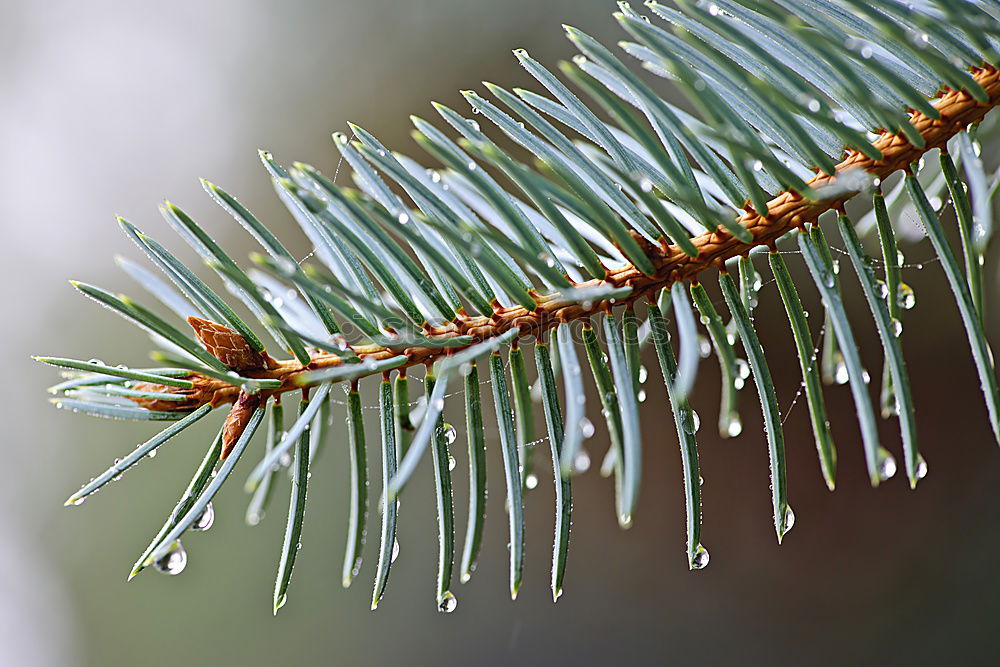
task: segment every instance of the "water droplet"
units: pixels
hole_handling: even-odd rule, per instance
[[[695,570],[699,570],[704,568],[708,565],[710,558],[709,552],[703,545],[699,544],[696,548],[694,553],[691,557],[690,562],[690,569]]]
[[[638,381],[641,385],[646,382],[648,375],[647,369],[644,365],[640,365],[638,372]]]
[[[782,522],[782,535],[793,528],[795,521],[795,516],[794,512],[790,506],[786,505]]]
[[[456,458],[453,456],[449,455],[448,460],[448,467],[449,471],[453,471],[456,467],[457,463]]]
[[[884,281],[878,279],[877,283],[877,292],[879,297],[883,299],[887,298],[888,292],[888,288]]]
[[[209,502],[204,509],[198,516],[192,524],[190,529],[193,531],[206,531],[210,529],[214,522],[215,516],[213,504]]]
[[[595,428],[593,424],[587,417],[583,417],[580,421],[580,427],[582,434],[585,439],[591,438],[595,432]]]
[[[292,455],[288,452],[283,452],[279,458],[279,465],[283,467],[287,467],[291,464],[292,460]]]
[[[808,104],[808,108],[810,112],[815,113],[819,111],[821,107],[819,100],[815,99],[811,99]]]
[[[155,448],[148,453],[148,458],[155,458],[157,451]]]
[[[582,473],[587,471],[591,464],[591,459],[589,455],[585,450],[581,450],[576,456],[574,460],[574,467],[577,473]]]
[[[641,403],[645,401],[647,397],[646,391],[642,388],[637,394],[636,399]]]
[[[739,377],[744,380],[748,379],[750,375],[750,367],[747,361],[743,359],[737,359],[736,362]]]
[[[898,337],[901,335],[903,328],[902,322],[898,319],[893,318],[892,321],[893,332],[896,337]]]
[[[697,432],[700,427],[700,418],[697,412],[689,408],[684,413],[683,427],[687,433],[692,434]]]
[[[870,383],[871,378],[869,373],[868,372],[868,371],[863,369],[862,372],[862,380],[866,385]]]
[[[838,353],[833,374],[834,382],[839,385],[842,385],[847,383],[849,379],[849,375],[846,364],[842,356]]]
[[[391,556],[391,563],[395,562],[399,555],[400,548],[398,540],[394,540]]]
[[[922,455],[918,454],[916,466],[915,475],[916,479],[920,480],[926,477],[928,470],[928,466],[926,461]]]
[[[185,569],[187,562],[187,555],[179,539],[164,556],[154,562],[154,567],[159,571],[171,575],[175,575],[179,574]]]
[[[457,607],[457,598],[449,591],[445,591],[438,601],[438,608],[440,612],[447,613],[452,613]]]
[[[525,479],[525,484],[526,488],[530,490],[536,488],[538,484],[538,478],[535,474],[531,473]]]
[[[903,309],[907,310],[912,309],[915,305],[915,294],[912,288],[905,283],[900,283],[898,287],[898,303]]]
[[[710,342],[708,338],[700,334],[698,338],[699,350],[699,354],[701,358],[707,358],[711,355],[712,347]]]
[[[741,419],[738,413],[733,413],[730,417],[727,427],[726,434],[729,437],[737,437],[742,431],[742,424]]]
[[[745,385],[745,380],[739,377],[735,377],[733,381],[733,386],[737,391],[742,390]]]
[[[759,172],[763,170],[763,165],[762,161],[758,160],[755,160],[752,164],[752,168],[754,172]]]
[[[880,481],[885,481],[891,478],[896,474],[897,468],[897,464],[895,458],[886,449],[880,449],[878,453],[877,473]]]
[[[86,501],[86,497],[81,497],[73,500],[70,504],[72,506],[78,506],[82,505]]]
[[[247,524],[251,526],[255,526],[259,524],[263,517],[262,512],[252,512],[246,515],[246,520]]]
[[[408,223],[410,219],[410,217],[407,213],[403,212],[405,213],[400,213],[397,218],[400,224],[404,224],[404,225]]]
[[[454,426],[448,422],[444,424],[443,436],[445,441],[448,446],[452,445],[455,441],[457,437],[457,432]]]
[[[473,171],[477,168],[477,164],[473,161],[470,160],[467,164],[467,168],[471,171]]]

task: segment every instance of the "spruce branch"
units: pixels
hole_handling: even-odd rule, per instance
[[[462,91],[473,110],[531,156],[532,164],[501,148],[473,121],[440,104],[433,105],[457,140],[415,115],[413,139],[444,167],[434,170],[389,149],[358,124],[332,138],[354,175],[354,187],[343,186],[302,162],[287,168],[260,152],[276,193],[313,245],[315,260],[299,263],[270,229],[222,187],[202,180],[205,192],[262,246],[247,271],[183,210],[166,202],[160,213],[263,326],[264,339],[214,290],[162,245],[124,219],[118,225],[169,281],[121,259],[122,268],[190,328],[190,334],[129,297],[76,281],[74,288],[151,334],[159,368],[136,368],[56,357],[35,357],[67,376],[51,389],[56,406],[99,417],[171,422],[68,499],[76,506],[214,409],[232,404],[218,434],[174,509],[132,570],[130,578],[148,566],[177,575],[188,561],[180,538],[213,523],[212,503],[270,409],[266,450],[247,477],[247,524],[259,524],[275,486],[291,478],[289,510],[272,603],[275,612],[285,603],[304,525],[310,469],[330,430],[334,385],[347,389],[350,499],[342,582],[349,587],[362,568],[369,503],[369,460],[381,467],[380,530],[371,609],[382,601],[396,554],[397,514],[404,487],[428,452],[433,461],[439,547],[434,601],[440,611],[454,611],[456,515],[451,445],[458,433],[444,418],[449,389],[464,388],[470,502],[459,581],[468,582],[480,553],[485,519],[487,441],[497,440],[504,465],[511,597],[517,597],[524,565],[524,497],[539,481],[532,446],[547,440],[555,495],[551,594],[558,601],[568,573],[573,477],[589,467],[584,371],[575,343],[580,332],[611,442],[601,472],[613,477],[617,521],[628,529],[638,509],[644,467],[640,404],[647,398],[640,347],[653,341],[676,429],[682,464],[689,569],[705,568],[696,414],[691,390],[714,346],[723,384],[718,426],[723,438],[744,432],[737,394],[749,381],[756,387],[767,440],[773,522],[779,543],[794,525],[777,393],[753,316],[763,282],[752,253],[766,250],[793,336],[823,479],[834,490],[838,462],[820,381],[850,385],[871,485],[893,478],[897,462],[882,440],[831,246],[819,219],[835,212],[837,229],[876,326],[884,357],[880,414],[897,419],[906,475],[912,488],[928,471],[917,442],[917,415],[900,340],[903,314],[916,300],[904,281],[894,220],[911,202],[945,273],[965,329],[994,433],[1000,443],[1000,389],[983,324],[986,294],[983,272],[1000,172],[988,176],[973,135],[1000,100],[997,12],[979,3],[940,0],[931,8],[860,0],[676,1],[676,8],[649,0],[654,22],[621,2],[615,18],[634,40],[618,45],[651,73],[674,82],[699,115],[670,103],[598,41],[573,27],[565,32],[581,53],[558,70],[614,122],[607,122],[552,72],[519,48],[517,60],[550,95],[484,84],[504,109],[474,91]],[[379,457],[368,453],[360,385],[366,378],[378,378]],[[485,437],[478,363],[486,355],[497,425],[496,438]],[[824,306],[823,342],[813,341],[799,293],[814,286]],[[796,283],[778,248],[795,238],[811,279]],[[955,209],[962,252],[953,252],[940,215],[945,188]],[[846,202],[872,192],[872,212],[856,225],[847,217]],[[877,232],[885,280],[864,251],[864,235]],[[715,270],[730,321],[705,289],[705,275]],[[410,370],[423,366],[424,397],[410,404]],[[286,417],[281,400],[287,392],[300,392],[298,415]],[[531,397],[544,409],[544,436],[535,428]],[[529,379],[524,349],[533,340],[536,380]],[[883,194],[885,179],[901,170],[901,184]],[[922,168],[922,156],[935,149],[941,157]],[[675,319],[676,353],[667,318]],[[509,375],[501,351],[509,346]]]

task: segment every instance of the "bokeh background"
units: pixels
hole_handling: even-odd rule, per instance
[[[121,213],[193,261],[159,218],[154,207],[164,197],[180,203],[242,258],[252,247],[250,239],[203,195],[196,178],[204,175],[240,197],[302,256],[309,250],[273,194],[254,151],[268,147],[281,161],[305,160],[332,174],[337,163],[328,132],[359,121],[393,147],[417,154],[408,134],[407,114],[433,115],[430,99],[465,108],[457,91],[489,78],[509,86],[531,84],[509,52],[521,46],[546,63],[573,54],[559,23],[572,23],[611,43],[619,37],[609,0],[224,1],[167,3],[54,0],[40,4],[3,1],[0,25],[0,271],[7,296],[2,335],[5,415],[0,483],[0,659],[2,665],[617,664],[987,664],[997,659],[1000,452],[991,436],[961,325],[937,264],[905,273],[919,298],[903,333],[929,474],[914,493],[900,475],[876,491],[867,485],[848,388],[828,389],[827,398],[840,455],[839,489],[829,494],[820,478],[805,409],[801,401],[785,422],[791,497],[798,521],[779,549],[771,526],[766,448],[753,389],[743,391],[744,437],[722,442],[714,430],[718,390],[714,360],[707,361],[692,400],[706,425],[700,431],[708,569],[689,573],[684,556],[684,513],[676,439],[653,358],[643,414],[648,470],[634,529],[622,533],[613,519],[611,485],[592,469],[575,481],[575,517],[565,596],[554,606],[547,590],[553,495],[546,479],[529,496],[526,582],[516,603],[507,598],[502,485],[495,438],[489,440],[492,491],[483,556],[472,582],[456,586],[459,608],[451,615],[437,614],[433,597],[436,539],[430,468],[425,465],[403,499],[397,560],[380,610],[368,612],[374,543],[354,588],[344,591],[339,576],[346,522],[346,450],[332,440],[313,474],[305,533],[287,607],[272,618],[270,597],[283,526],[283,493],[260,527],[243,526],[245,499],[237,483],[218,497],[216,527],[186,540],[190,565],[178,578],[149,572],[126,586],[124,576],[185,485],[214,426],[202,423],[81,508],[62,508],[65,496],[149,434],[149,426],[102,422],[53,410],[44,391],[57,375],[29,360],[30,352],[141,363],[148,347],[142,334],[73,293],[68,277],[139,293],[111,260],[116,253],[139,258],[112,218]],[[783,407],[791,404],[800,373],[775,287],[761,261],[766,284],[756,316]],[[845,280],[866,364],[876,378],[882,362],[875,334],[851,278]],[[881,423],[885,444],[899,455],[896,423]],[[932,256],[924,241],[904,250],[912,264]],[[457,505],[463,526],[466,480],[456,474]],[[601,427],[588,445],[598,461],[607,440]],[[804,288],[806,306],[820,312],[813,290]],[[995,294],[996,270],[988,269],[989,292]],[[1000,337],[993,307],[988,332]],[[462,424],[460,400],[450,420]]]

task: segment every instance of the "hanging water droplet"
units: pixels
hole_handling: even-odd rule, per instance
[[[700,475],[699,476],[699,487],[703,487],[704,483],[704,477]]]
[[[907,310],[912,309],[915,305],[915,294],[912,288],[907,283],[900,283],[898,287],[898,303],[903,309]]]
[[[819,111],[821,107],[819,100],[815,99],[811,99],[808,104],[808,108],[810,112],[815,113]]]
[[[448,467],[449,471],[453,471],[456,467],[457,463],[456,458],[453,456],[449,455],[448,460]]]
[[[866,385],[870,383],[871,378],[869,373],[868,372],[868,371],[863,369],[862,372],[862,380]]]
[[[457,608],[457,598],[449,591],[445,591],[438,601],[438,608],[440,612],[447,613],[452,613]]]
[[[683,426],[686,432],[690,434],[696,433],[700,427],[700,418],[697,412],[689,408],[684,412]]]
[[[641,385],[646,382],[648,375],[647,369],[644,365],[640,365],[638,372],[638,381]]]
[[[742,431],[742,424],[741,419],[738,413],[733,413],[730,417],[729,421],[727,425],[726,434],[729,437],[737,437]]]
[[[587,471],[591,464],[591,459],[589,453],[582,449],[576,456],[574,460],[574,467],[577,473],[582,473]]]
[[[82,505],[86,501],[86,497],[80,497],[73,500],[69,503],[72,506],[78,506]]]
[[[893,318],[892,321],[893,332],[896,337],[898,337],[901,335],[903,328],[902,322],[898,319]]]
[[[246,515],[246,521],[249,526],[255,526],[259,524],[263,517],[263,513],[254,511]]]
[[[745,380],[739,377],[735,377],[733,381],[734,388],[738,391],[743,389],[745,385]]]
[[[448,446],[452,445],[455,441],[457,437],[457,432],[454,426],[448,422],[444,424],[443,436],[445,441]]]
[[[749,365],[747,361],[743,359],[737,359],[736,362],[739,377],[744,380],[748,379],[750,375],[751,370]]]
[[[156,457],[157,451],[156,449],[152,449],[147,456],[151,459]]]
[[[279,458],[279,462],[280,466],[284,467],[288,467],[292,461],[292,455],[288,452],[283,452]]]
[[[879,279],[876,284],[877,284],[877,292],[879,297],[883,299],[887,298],[888,292],[888,288],[885,282]]]
[[[582,434],[583,438],[587,439],[592,438],[595,432],[595,428],[593,424],[587,417],[583,417],[580,421],[580,427]]]
[[[877,472],[880,481],[885,481],[891,478],[896,474],[897,468],[897,464],[895,459],[890,452],[884,449],[880,449],[878,453]]]
[[[846,363],[843,358],[843,356],[838,353],[835,365],[833,376],[834,382],[839,385],[842,385],[847,383],[849,379],[849,375]]]
[[[525,487],[530,490],[536,488],[538,484],[538,477],[533,473],[527,475],[525,479]]]
[[[399,555],[400,548],[398,540],[394,540],[391,556],[391,563],[395,562]]]
[[[695,570],[699,570],[704,568],[708,565],[710,558],[709,552],[703,545],[699,544],[696,548],[694,553],[691,557],[690,562],[690,569]]]
[[[782,535],[793,528],[795,521],[795,516],[794,512],[790,506],[786,505],[782,521]]]
[[[921,480],[926,477],[928,470],[928,466],[926,461],[922,455],[918,454],[916,466],[915,475],[916,479]]]
[[[211,528],[214,522],[215,516],[213,504],[209,502],[204,509],[198,516],[192,524],[190,529],[193,531],[206,531]]]
[[[154,562],[154,567],[159,571],[166,574],[173,575],[179,574],[185,569],[187,562],[187,555],[180,541],[181,540],[177,540],[166,554],[162,557]]]
[[[399,223],[404,225],[408,223],[410,219],[410,216],[406,213],[404,212],[399,214],[397,220],[398,218]]]
[[[636,399],[641,403],[645,401],[647,397],[646,391],[642,388],[637,394]]]
[[[699,356],[702,358],[707,358],[711,355],[712,347],[709,339],[704,336],[699,334],[698,338],[699,352]]]

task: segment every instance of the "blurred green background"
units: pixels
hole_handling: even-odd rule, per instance
[[[529,493],[526,582],[516,603],[508,600],[502,482],[495,438],[488,439],[492,491],[484,551],[474,580],[455,589],[460,604],[453,615],[436,613],[433,592],[437,544],[429,466],[424,465],[402,501],[399,556],[380,610],[368,612],[375,545],[371,539],[359,581],[347,592],[339,585],[347,500],[346,449],[333,439],[313,474],[304,538],[286,608],[272,618],[271,592],[283,527],[284,493],[256,529],[243,525],[245,498],[237,483],[217,498],[215,528],[187,539],[189,568],[178,578],[148,572],[126,586],[126,573],[187,482],[214,425],[201,424],[80,508],[62,508],[63,498],[150,433],[150,427],[97,421],[51,409],[44,390],[57,376],[27,359],[31,352],[141,364],[148,346],[142,334],[73,293],[65,279],[75,278],[136,294],[140,292],[112,263],[114,253],[139,258],[112,218],[122,214],[194,262],[157,216],[155,203],[167,197],[184,207],[241,257],[252,248],[249,238],[203,195],[196,177],[207,176],[241,198],[302,256],[309,250],[272,192],[254,151],[268,147],[280,161],[305,160],[332,174],[337,163],[328,132],[358,121],[392,146],[419,156],[408,136],[408,113],[433,117],[430,99],[466,109],[457,92],[487,78],[509,86],[531,84],[509,52],[522,46],[546,64],[573,54],[559,24],[569,22],[611,43],[620,38],[607,0],[288,1],[15,3],[7,0],[0,25],[0,225],[3,229],[2,276],[8,294],[3,336],[6,408],[0,485],[0,664],[15,665],[479,664],[994,664],[998,654],[1000,514],[996,498],[1000,465],[957,313],[937,264],[905,274],[919,298],[903,333],[930,475],[912,493],[901,474],[876,491],[867,485],[849,390],[837,386],[826,393],[841,461],[838,488],[832,495],[821,482],[805,408],[800,402],[785,422],[795,527],[779,549],[771,526],[766,449],[754,390],[743,391],[744,436],[724,442],[714,432],[718,390],[714,360],[707,361],[692,400],[706,426],[700,430],[708,569],[689,573],[684,556],[684,514],[676,440],[653,357],[643,415],[648,470],[634,529],[622,533],[615,524],[610,484],[592,468],[575,482],[575,517],[565,595],[553,606],[548,589],[552,511],[551,482]],[[793,401],[800,373],[775,287],[761,261],[765,282],[757,318],[783,408]],[[845,280],[867,366],[876,378],[882,362],[873,327],[851,278]],[[455,500],[463,528],[466,487],[460,456]],[[881,423],[885,443],[899,456],[897,425]],[[904,249],[911,263],[932,257],[927,242]],[[598,461],[608,440],[601,426],[587,447]],[[806,306],[820,313],[814,292],[804,288]],[[460,402],[450,407],[451,422],[463,423]],[[995,315],[988,330],[1000,337]]]

